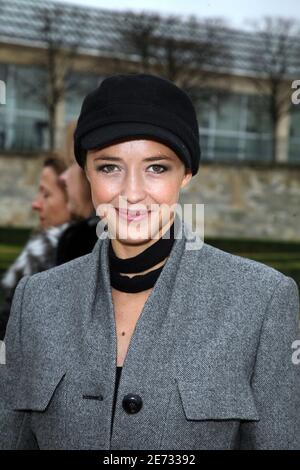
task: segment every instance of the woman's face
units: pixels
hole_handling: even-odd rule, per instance
[[[68,208],[73,217],[78,217],[85,218],[89,216],[92,210],[90,189],[90,185],[86,179],[85,173],[75,160],[59,177],[60,181],[64,184],[67,192],[68,198]]]
[[[93,202],[95,209],[100,217],[105,217],[108,223],[108,227],[118,240],[122,239],[126,244],[134,244],[138,241],[144,243],[155,237],[159,238],[171,224],[174,214],[171,209],[178,201],[180,189],[188,183],[192,176],[191,170],[186,170],[184,164],[172,150],[163,144],[148,139],[131,140],[113,145],[100,150],[91,150],[87,152],[86,164],[85,168],[87,177],[90,183]],[[127,210],[135,213],[139,208],[142,214],[135,218],[128,216]],[[167,227],[164,231],[162,227]]]
[[[38,192],[32,203],[32,208],[39,213],[40,226],[44,229],[62,224],[69,220],[70,220],[70,213],[67,207],[66,195],[64,189],[59,183],[58,176],[53,168],[47,166],[42,169]]]

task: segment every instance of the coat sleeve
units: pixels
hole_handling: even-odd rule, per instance
[[[12,303],[11,311],[4,340],[5,346],[5,362],[0,365],[0,450],[29,449],[37,449],[38,447],[35,439],[30,427],[30,412],[22,411],[14,411],[11,399],[14,395],[18,382],[23,361],[22,348],[22,343],[26,338],[22,337],[22,306],[24,294],[29,277],[30,276],[26,276],[21,279],[16,288]]]
[[[267,307],[261,331],[254,369],[252,376],[251,383],[255,401],[260,418],[258,422],[242,422],[240,429],[240,449],[300,449],[300,361],[296,359],[295,348],[298,344],[299,355],[300,357],[299,310],[299,293],[297,285],[292,278],[285,276],[277,284]]]

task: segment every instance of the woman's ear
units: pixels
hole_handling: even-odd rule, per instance
[[[185,187],[189,182],[191,179],[193,175],[192,176],[192,171],[189,169],[187,169],[184,176],[181,184],[181,188]]]

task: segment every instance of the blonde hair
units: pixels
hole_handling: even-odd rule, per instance
[[[76,128],[77,122],[77,120],[72,120],[74,121],[71,121],[66,125],[64,138],[63,140],[63,144],[61,150],[58,152],[60,157],[68,168],[71,165],[76,162],[75,156],[74,153],[74,132]]]

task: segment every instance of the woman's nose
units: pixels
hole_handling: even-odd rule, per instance
[[[35,210],[40,211],[41,209],[41,201],[39,197],[36,197],[32,202],[32,209]]]
[[[142,177],[139,173],[135,172],[130,172],[127,176],[124,183],[123,194],[126,197],[129,204],[131,203],[132,204],[144,199],[145,197],[145,182],[144,182]]]

